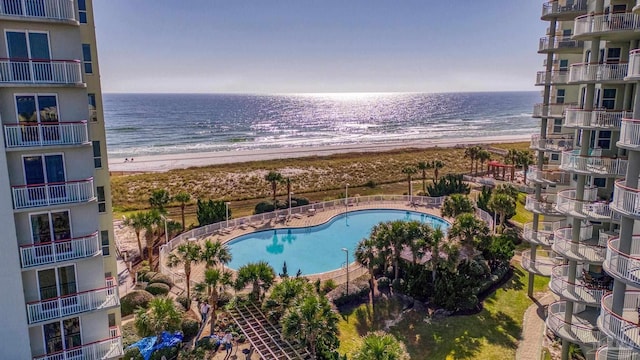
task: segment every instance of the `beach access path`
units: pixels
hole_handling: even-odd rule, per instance
[[[427,139],[419,141],[411,141],[325,146],[317,146],[231,151],[207,152],[198,152],[175,154],[140,156],[133,157],[133,161],[127,161],[123,158],[109,157],[109,170],[117,172],[161,172],[176,169],[245,162],[316,156],[325,156],[344,153],[378,152],[409,148],[417,148],[452,147],[460,145],[469,145],[499,143],[521,142],[530,140],[530,135],[507,135],[488,137]]]

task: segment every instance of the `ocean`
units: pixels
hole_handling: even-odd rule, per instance
[[[488,92],[484,93],[403,93],[243,95],[237,94],[104,94],[104,110],[108,152],[110,157],[119,158],[147,155],[157,155],[213,151],[248,150],[310,146],[362,144],[452,138],[485,137],[503,135],[522,135],[536,132],[539,122],[531,117],[533,106],[540,98],[539,92]]]

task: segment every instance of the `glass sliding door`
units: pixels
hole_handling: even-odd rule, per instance
[[[76,317],[73,318],[46,324],[42,326],[43,335],[47,354],[50,354],[74,348],[82,345],[80,319]]]
[[[50,59],[51,61],[48,33],[44,32],[35,32],[7,31],[6,36],[8,52],[11,64],[11,74],[13,81],[38,82],[52,81],[53,76]]]
[[[21,141],[24,143],[33,143],[36,145],[42,142],[47,143],[57,143],[60,139],[60,130],[58,126],[59,119],[58,110],[57,99],[56,95],[16,95],[15,99],[18,121],[21,126]],[[36,125],[46,125],[40,127]]]
[[[43,190],[42,186],[29,188],[28,192],[30,200],[42,200],[48,197],[51,199],[57,199],[66,197],[67,193],[65,185],[66,180],[65,175],[63,154],[55,154],[53,155],[47,155],[23,156],[23,163],[25,174],[25,181],[27,185],[48,185],[47,190]]]

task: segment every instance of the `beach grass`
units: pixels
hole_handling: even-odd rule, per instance
[[[484,307],[480,313],[466,316],[453,316],[438,320],[425,319],[424,313],[409,312],[396,326],[392,326],[389,332],[405,343],[412,359],[514,359],[522,328],[523,317],[526,310],[533,302],[527,295],[527,274],[519,265],[515,265],[512,278],[483,301]],[[393,319],[393,313],[397,316],[398,304],[377,303],[375,320],[370,322],[370,308],[365,304],[343,313],[339,324],[341,345],[339,350],[341,354],[348,354],[359,345],[360,337],[370,331],[380,328],[380,318]],[[535,277],[534,293],[546,291],[549,278]]]

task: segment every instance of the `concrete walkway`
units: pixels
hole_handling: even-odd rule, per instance
[[[516,360],[540,360],[541,356],[541,349],[545,326],[544,322],[546,306],[553,302],[554,298],[552,294],[547,291],[539,300],[535,299],[533,304],[525,311],[521,337],[516,354]]]

